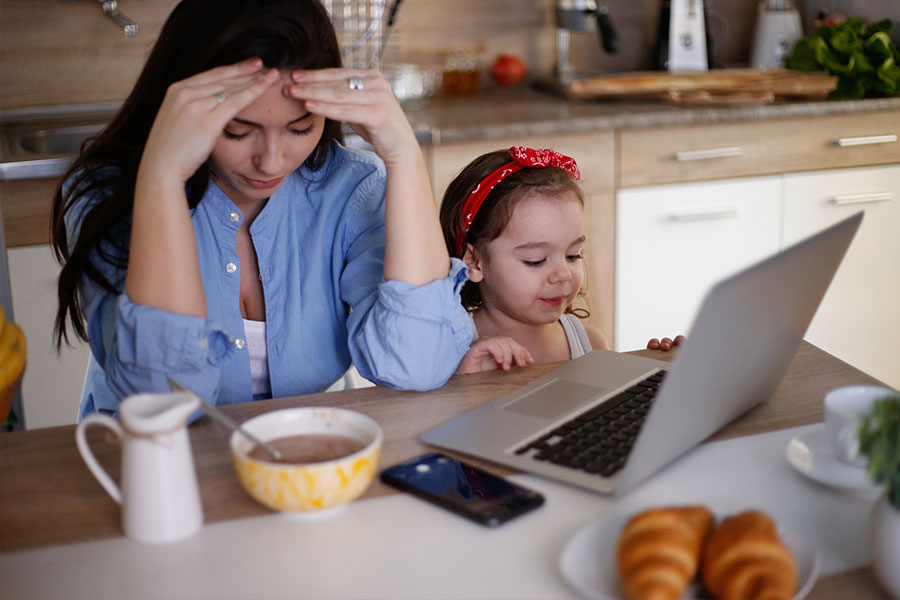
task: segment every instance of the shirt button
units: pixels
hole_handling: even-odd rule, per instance
[[[229,219],[233,222],[238,222],[240,219],[240,215],[236,212],[231,212],[229,215]]]
[[[229,273],[234,273],[237,269],[236,263],[230,262],[225,265],[225,270]]]
[[[242,339],[235,339],[234,342],[235,347],[240,350],[244,348],[245,344],[244,340]]]
[[[199,345],[200,348],[203,349],[207,348],[208,344],[207,337],[206,339],[205,337],[200,340]]]

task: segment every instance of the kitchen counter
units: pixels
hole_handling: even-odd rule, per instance
[[[469,96],[440,96],[420,105],[407,106],[406,113],[422,146],[523,136],[575,134],[622,129],[634,129],[834,115],[900,109],[900,98],[839,101],[785,102],[762,106],[686,107],[656,101],[615,99],[599,101],[572,101],[528,88],[518,88],[507,90],[496,90]],[[20,141],[29,135],[65,125],[67,114],[73,115],[71,123],[83,127],[108,121],[118,107],[115,103],[32,108],[0,111],[0,180],[48,178],[61,175],[71,155],[38,153],[24,149]]]
[[[834,115],[900,109],[900,98],[849,100],[828,100],[809,102],[785,102],[759,106],[704,107],[685,107],[657,101],[633,100],[571,101],[546,93],[521,89],[494,91],[473,96],[435,97],[426,105],[407,108],[406,113],[417,132],[427,133],[430,145],[474,141],[500,137],[574,134],[617,129],[634,129]]]

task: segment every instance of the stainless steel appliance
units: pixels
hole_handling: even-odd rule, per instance
[[[553,75],[560,83],[567,84],[578,77],[577,71],[570,59],[570,38],[571,32],[597,32],[600,44],[604,51],[611,54],[617,52],[619,48],[619,38],[612,21],[604,0],[557,0],[555,7],[555,19],[557,30],[557,60]]]

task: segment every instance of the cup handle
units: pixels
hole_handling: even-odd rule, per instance
[[[93,425],[100,425],[112,430],[121,441],[123,437],[123,431],[118,422],[109,416],[94,413],[87,416],[79,423],[76,429],[76,443],[80,454],[88,467],[97,480],[117,504],[122,504],[122,498],[120,489],[107,473],[96,459],[91,450],[87,441],[85,433],[88,426]]]
[[[846,425],[840,429],[838,433],[839,455],[844,461],[853,462],[857,460],[859,455],[859,449],[858,442],[856,438],[857,423],[852,423]]]

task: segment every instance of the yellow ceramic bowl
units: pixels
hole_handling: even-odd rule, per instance
[[[245,490],[258,502],[277,511],[304,512],[332,508],[357,498],[369,487],[377,471],[383,437],[380,426],[368,416],[349,410],[327,407],[304,407],[272,411],[244,422],[242,426],[262,440],[268,442],[278,438],[297,435],[330,433],[352,437],[366,444],[362,450],[344,457],[328,461],[303,464],[289,464],[272,462],[247,456],[254,444],[244,436],[236,432],[231,435],[230,445],[237,474]]]

